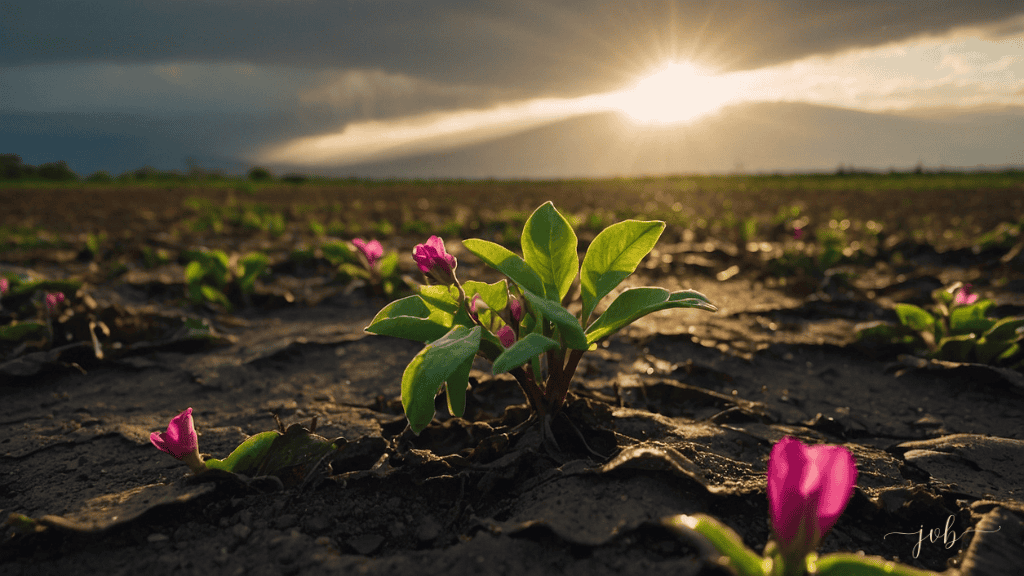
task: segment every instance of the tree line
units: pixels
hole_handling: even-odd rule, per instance
[[[156,181],[165,182],[208,181],[234,179],[217,170],[192,169],[188,174],[173,170],[167,171],[159,170],[151,166],[145,166],[119,175],[115,177],[104,171],[97,171],[83,178],[69,168],[64,160],[34,165],[24,163],[20,155],[11,153],[0,154],[0,180],[15,181],[41,180],[63,182],[73,181],[96,182]],[[302,174],[288,173],[277,179],[269,169],[261,167],[251,167],[245,176],[248,180],[269,182],[277,180],[292,183],[303,183],[311,178]]]

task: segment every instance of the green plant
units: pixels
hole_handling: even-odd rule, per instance
[[[692,290],[673,292],[657,287],[630,288],[617,295],[603,312],[595,315],[599,303],[630,275],[655,245],[665,226],[664,222],[627,220],[608,227],[596,236],[581,264],[577,252],[577,237],[567,220],[548,202],[539,207],[525,223],[521,238],[523,258],[498,244],[480,239],[463,240],[466,249],[509,278],[492,284],[472,281],[460,283],[454,274],[457,263],[436,235],[414,249],[414,257],[421,271],[439,284],[420,286],[418,294],[392,302],[378,313],[366,330],[376,334],[402,337],[427,344],[411,361],[402,378],[402,401],[412,432],[419,434],[430,422],[434,413],[434,398],[443,387],[446,393],[449,410],[455,416],[463,415],[469,371],[477,354],[492,362],[492,374],[509,373],[516,379],[534,413],[544,419],[561,409],[583,352],[596,347],[598,342],[645,315],[672,307],[717,310],[704,295]],[[579,308],[569,292],[579,276]]]
[[[265,272],[269,264],[269,257],[259,252],[248,253],[233,263],[226,253],[220,250],[200,250],[190,252],[186,255],[190,260],[185,269],[185,277],[189,299],[196,304],[207,302],[219,304],[230,311],[233,305],[227,293],[236,289],[246,305],[250,304],[250,296],[254,292],[256,279]]]
[[[962,362],[1022,366],[1020,341],[1024,340],[1024,317],[1012,316],[999,319],[988,318],[986,314],[994,302],[972,293],[970,286],[957,283],[949,288],[936,290],[931,294],[935,303],[931,312],[915,305],[903,303],[894,306],[900,324],[888,322],[875,322],[859,327],[858,340],[887,343],[908,347],[931,358]]]

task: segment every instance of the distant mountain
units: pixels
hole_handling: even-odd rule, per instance
[[[373,163],[323,168],[316,172],[369,177],[559,178],[697,173],[831,171],[841,166],[863,169],[907,169],[922,163],[926,168],[1024,165],[1024,106],[970,109],[934,109],[905,113],[873,113],[799,103],[750,103],[735,105],[690,124],[662,125],[640,125],[617,113],[602,113],[578,117],[488,142],[440,152]]]
[[[750,103],[731,106],[691,124],[641,125],[616,112],[581,116],[491,140],[436,152],[352,165],[310,167],[270,166],[276,174],[297,173],[380,178],[565,178],[700,173],[833,171],[839,166],[874,170],[909,169],[921,163],[925,168],[1024,165],[1024,105],[967,109],[927,109],[901,113],[873,113],[799,103]],[[254,163],[247,159],[263,144],[308,135],[310,124],[290,113],[224,114],[158,118],[141,114],[60,113],[0,113],[0,153],[19,153],[26,163],[35,165],[64,159],[81,176],[100,169],[115,174],[149,165],[161,170],[186,170],[191,166],[242,174]]]

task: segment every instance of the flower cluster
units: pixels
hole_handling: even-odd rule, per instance
[[[426,243],[415,245],[413,252],[413,256],[419,268],[424,274],[429,276],[439,283],[445,285],[452,285],[458,282],[455,276],[455,270],[457,266],[457,260],[446,251],[443,240],[437,236],[431,236]]]
[[[47,293],[45,296],[45,301],[48,311],[53,312],[57,306],[65,300],[65,295],[61,292],[56,292],[54,293]]]

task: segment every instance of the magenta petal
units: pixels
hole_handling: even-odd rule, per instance
[[[434,249],[424,244],[419,244],[414,247],[413,254],[415,260],[420,270],[425,274],[430,272],[432,265],[436,258],[436,253]]]
[[[857,474],[853,457],[846,448],[839,446],[806,446],[794,438],[785,437],[772,448],[769,460],[767,479],[769,505],[773,529],[782,546],[805,554],[814,550],[824,535],[836,522],[849,501]]]
[[[170,420],[166,432],[151,434],[150,439],[152,444],[159,449],[170,454],[176,458],[180,459],[198,449],[198,441],[192,417],[192,408],[190,407]]]
[[[515,334],[511,327],[507,325],[498,330],[497,335],[503,347],[508,348],[514,344],[516,340]]]

